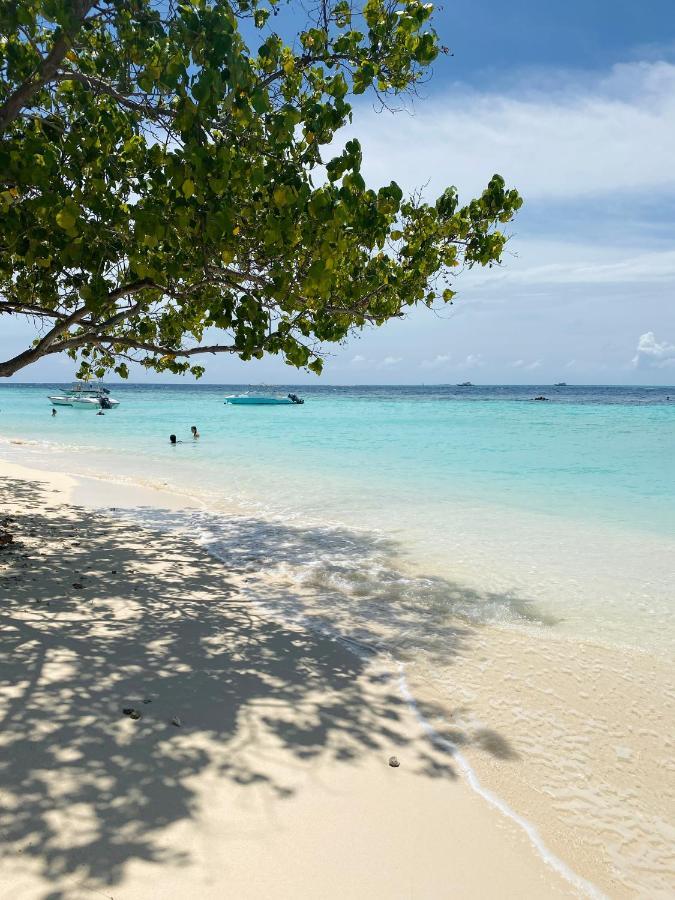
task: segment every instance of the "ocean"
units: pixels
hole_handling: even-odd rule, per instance
[[[276,386],[274,392],[301,394],[303,406],[225,406],[224,396],[249,389],[242,385],[112,385],[120,407],[99,417],[91,410],[60,408],[54,418],[47,397],[63,385],[0,385],[0,457],[24,465],[169,490],[191,501],[185,509],[138,508],[133,519],[152,528],[189,535],[245,578],[249,599],[274,616],[323,630],[358,648],[374,648],[391,655],[423,709],[426,698],[447,710],[446,721],[427,723],[440,733],[469,735],[463,751],[486,790],[537,827],[548,850],[589,876],[600,858],[618,881],[604,886],[612,896],[668,896],[673,884],[671,863],[673,792],[662,780],[672,761],[675,694],[671,671],[675,645],[675,387],[513,386],[336,387]],[[192,440],[191,426],[196,424],[202,437]]]
[[[4,385],[0,387],[0,450],[8,459],[170,489],[197,498],[210,513],[233,513],[248,519],[252,536],[267,523],[280,522],[313,533],[341,529],[359,534],[344,563],[365,579],[372,568],[376,592],[385,555],[388,568],[419,579],[420,603],[444,604],[444,588],[455,611],[475,620],[525,625],[544,621],[561,632],[662,652],[671,651],[675,628],[675,552],[675,388],[566,386],[302,387],[282,386],[277,390],[298,392],[307,400],[303,406],[243,407],[224,405],[223,397],[249,387],[243,385],[114,385],[121,406],[101,417],[88,410],[60,409],[54,418],[47,397],[62,385]],[[318,538],[299,547],[293,561],[300,572],[331,561],[331,553]],[[202,438],[192,441],[189,428],[196,423]],[[169,434],[174,432],[183,443],[170,447]],[[549,402],[532,402],[542,394]]]

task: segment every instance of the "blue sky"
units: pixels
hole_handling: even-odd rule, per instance
[[[675,383],[675,0],[649,0],[642,4],[618,0],[571,0],[558,4],[536,0],[448,2],[437,10],[435,25],[453,54],[440,60],[418,99],[396,115],[375,112],[370,102],[359,100],[348,137],[357,135],[364,147],[364,176],[373,187],[395,178],[407,190],[422,188],[430,200],[452,183],[467,200],[497,171],[522,192],[526,203],[511,227],[508,252],[502,268],[466,273],[456,282],[459,294],[455,305],[436,314],[423,309],[332,350],[322,379],[329,383],[444,383],[469,379],[477,383]],[[291,370],[275,359],[252,363],[224,357],[207,363],[208,382],[315,381],[315,377]],[[46,360],[19,375],[16,380],[69,380],[74,370],[69,360]],[[17,350],[28,334],[25,326],[1,322],[0,355]]]

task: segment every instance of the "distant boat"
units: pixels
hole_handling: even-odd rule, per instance
[[[88,409],[96,408],[101,409],[115,409],[121,402],[111,397],[108,389],[99,384],[92,384],[78,382],[71,388],[59,395],[52,395],[48,397],[53,406],[65,406],[73,408]]]
[[[247,393],[225,397],[224,404],[239,405],[299,405],[304,403],[304,400],[293,393],[286,395],[277,395]]]
[[[464,387],[466,387],[473,386],[471,382],[469,381],[465,381],[467,382],[458,383],[457,386]]]
[[[555,386],[567,386],[567,383],[563,382],[558,382],[560,383],[555,383],[554,387]]]

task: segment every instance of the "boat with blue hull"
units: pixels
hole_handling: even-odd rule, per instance
[[[305,401],[292,392],[287,395],[276,395],[266,394],[244,393],[246,394],[234,395],[225,398],[224,403],[232,405],[301,405]]]

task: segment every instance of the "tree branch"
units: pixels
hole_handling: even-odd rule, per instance
[[[57,73],[51,80],[59,82],[74,81],[81,83],[90,90],[109,96],[121,105],[132,110],[142,113],[150,118],[158,118],[167,117],[175,120],[177,115],[175,111],[168,108],[160,108],[134,100],[118,91],[111,85],[99,78],[76,71],[68,70]]]
[[[313,55],[308,53],[296,60],[295,67],[299,70],[303,70],[315,63],[321,62],[326,64],[330,62],[348,61],[349,57],[344,54],[333,54]],[[284,75],[285,70],[280,68],[263,79],[260,83],[261,88],[266,88],[276,80]]]
[[[74,325],[83,325],[86,329],[93,328],[109,327],[128,317],[133,311],[138,309],[138,304],[125,310],[121,310],[105,322],[97,323],[92,320],[88,322],[84,320],[90,312],[86,306],[81,306],[67,316],[60,316],[60,320],[32,347],[5,362],[0,362],[0,377],[9,377],[44,356],[60,352],[70,347],[70,341],[78,341],[74,346],[79,346],[91,339],[89,330],[66,340],[58,340]],[[114,302],[124,296],[130,296],[148,288],[157,287],[150,279],[143,279],[117,288],[108,293],[108,301]],[[54,311],[54,316],[60,315]]]
[[[20,354],[0,364],[0,377],[8,377],[28,365],[36,361],[43,356],[57,351],[51,348],[62,334],[66,332],[71,325],[76,324],[87,314],[87,309],[84,305],[56,324],[37,344]]]
[[[162,356],[173,357],[189,357],[202,354],[233,353],[240,349],[233,345],[208,345],[189,348],[168,348],[148,342],[137,340],[132,338],[103,335],[92,337],[88,336],[87,343],[106,344],[121,346],[130,349],[142,350]]]
[[[93,5],[92,0],[73,0],[73,13],[74,27],[70,32],[60,31],[50,52],[40,65],[35,76],[21,84],[6,100],[0,107],[0,135],[4,132],[20,114],[23,108],[29,105],[36,93],[48,82],[52,80],[72,44],[72,38],[80,28],[87,14]]]

